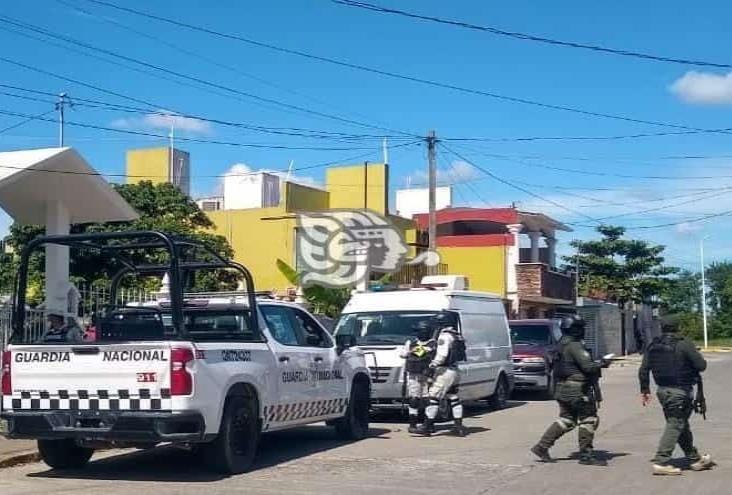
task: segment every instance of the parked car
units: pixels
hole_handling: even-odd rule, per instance
[[[561,337],[560,320],[546,319],[509,320],[513,350],[513,365],[516,389],[542,392],[548,398],[553,398],[554,384],[552,374],[553,364],[553,356]]]

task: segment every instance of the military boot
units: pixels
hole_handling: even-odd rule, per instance
[[[714,462],[709,454],[705,454],[698,460],[690,465],[690,469],[694,471],[702,471],[710,469],[714,466]]]
[[[459,418],[454,420],[454,425],[451,431],[453,435],[460,437],[465,437],[467,434],[467,429],[463,426],[462,419],[463,418]]]
[[[419,426],[416,430],[416,434],[427,436],[431,436],[434,431],[434,419],[426,418],[423,424]]]
[[[538,444],[534,446],[529,450],[536,456],[537,456],[540,461],[548,463],[553,461],[549,453],[549,449],[548,449]]]
[[[652,468],[653,475],[664,476],[674,476],[681,475],[682,471],[680,468],[672,466],[668,464],[654,464]]]
[[[416,415],[410,415],[409,417],[409,421],[408,432],[411,434],[416,434],[418,431],[418,416]]]

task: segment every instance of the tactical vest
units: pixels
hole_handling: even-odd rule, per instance
[[[569,344],[575,341],[568,337],[563,337],[560,341],[558,350],[554,362],[553,374],[555,382],[560,382],[565,381],[571,378],[574,381],[581,382],[586,381],[587,378],[577,364],[574,358],[569,351]]]
[[[406,372],[414,374],[421,374],[425,372],[428,367],[430,362],[434,356],[435,352],[435,341],[431,339],[426,342],[414,341],[410,342],[410,347],[406,359]]]
[[[452,367],[458,365],[456,364],[467,360],[466,346],[465,341],[461,335],[454,333],[453,336],[453,341],[448,352],[448,355],[443,366]]]
[[[654,339],[648,347],[647,352],[648,365],[653,374],[654,380],[658,386],[688,388],[692,387],[697,382],[697,373],[678,349],[677,344],[681,339],[672,335],[664,335]]]

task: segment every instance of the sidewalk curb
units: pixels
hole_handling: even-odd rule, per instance
[[[18,465],[36,462],[40,461],[40,454],[36,451],[27,451],[0,457],[0,469],[13,467]]]

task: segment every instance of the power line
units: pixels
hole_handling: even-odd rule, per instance
[[[596,136],[536,136],[514,137],[472,137],[440,138],[444,141],[471,141],[494,142],[520,142],[543,141],[582,141],[623,140],[656,137],[717,133],[727,133],[732,132],[732,128],[721,128],[717,129],[707,129],[650,133],[641,133],[622,135]]]
[[[221,84],[173,70],[113,51],[102,48],[62,35],[53,32],[35,25],[17,20],[6,16],[0,16],[0,22],[8,24],[28,30],[78,46],[151,69],[212,88],[252,99],[256,101],[268,103],[281,107],[353,125],[383,130],[416,137],[416,135],[369,124],[303,107],[260,96]]]
[[[407,140],[407,137],[381,134],[357,134],[313,129],[290,127],[268,127],[249,123],[235,122],[188,113],[170,112],[159,109],[163,105],[156,105],[158,109],[153,110],[145,108],[117,104],[109,102],[75,96],[75,101],[79,106],[147,115],[155,114],[159,115],[200,120],[220,125],[242,128],[249,130],[260,132],[293,136],[313,138],[351,140],[364,139],[380,139],[387,138],[391,140]],[[54,92],[37,90],[6,84],[0,84],[0,87],[51,97],[57,96]],[[0,92],[4,95],[27,100],[53,104],[54,101],[4,92]]]
[[[492,26],[482,26],[462,21],[458,21],[385,7],[369,3],[351,0],[330,0],[334,3],[381,13],[393,14],[420,20],[427,21],[464,28],[516,39],[590,51],[654,61],[701,67],[732,68],[731,64],[671,57],[647,53],[563,40],[554,39],[520,32],[503,30]]]
[[[487,169],[477,165],[470,160],[443,144],[443,147],[458,158],[474,167],[495,180],[517,190],[567,211],[598,224],[603,223],[596,219],[579,211],[573,209],[553,200],[544,197],[532,191],[504,179]]]
[[[20,127],[28,123],[55,112],[57,110],[53,110],[47,111],[34,116],[29,116],[21,121],[17,123],[7,127],[0,129],[0,134],[2,134],[13,129]]]
[[[359,150],[372,149],[364,147],[307,147],[269,144],[253,143],[246,143],[185,137],[177,137],[176,140],[196,143],[249,148],[266,149],[302,150],[315,151],[338,151]],[[151,133],[144,131],[138,131],[108,127],[85,123],[68,121],[66,124],[71,126],[98,130],[164,139],[168,139],[167,135]],[[0,110],[0,114],[32,119],[49,122],[56,122],[55,120],[14,112],[4,110]]]
[[[601,177],[612,177],[626,179],[661,180],[708,180],[728,178],[732,178],[732,175],[693,176],[644,175],[620,174],[616,173],[568,168],[526,161],[513,158],[505,155],[484,153],[476,150],[471,150],[464,146],[462,147],[470,152],[490,158],[501,160],[530,167],[539,168],[567,173]]]
[[[56,2],[83,14],[113,25],[142,37],[159,43],[179,52],[217,67],[231,72],[246,79],[256,81],[262,84],[308,100],[315,103],[337,109],[334,105],[296,90],[281,85],[250,73],[244,71],[233,65],[223,63],[194,51],[185,48],[160,37],[155,36],[145,31],[139,30],[129,26],[113,18],[97,14],[88,10],[63,0],[56,0]],[[357,112],[351,112],[361,117],[367,119],[369,118]]]
[[[298,50],[286,48],[258,41],[234,34],[226,33],[138,10],[101,0],[85,0],[85,1],[104,6],[145,18],[151,19],[188,29],[266,49],[340,66],[393,78],[451,90],[467,94],[476,95],[509,102],[574,113],[588,116],[663,127],[704,132],[717,132],[727,134],[732,132],[725,130],[702,129],[683,125],[660,122],[587,110],[579,108],[554,104],[459,86],[409,75],[392,72],[332,58],[322,56]]]

